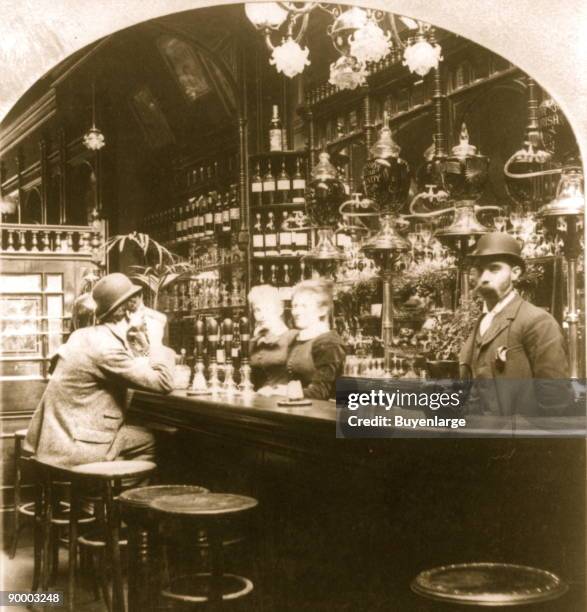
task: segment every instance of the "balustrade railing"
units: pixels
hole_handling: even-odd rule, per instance
[[[97,255],[103,243],[102,233],[91,226],[18,224],[1,224],[1,254],[30,254],[49,255],[74,254]]]

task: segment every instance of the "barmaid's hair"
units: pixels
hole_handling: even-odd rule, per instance
[[[260,306],[269,302],[274,302],[280,304],[283,308],[283,300],[277,288],[271,285],[266,284],[253,287],[248,294],[248,300],[250,305],[253,306],[257,305]]]
[[[294,286],[292,292],[292,301],[297,294],[304,293],[310,294],[316,297],[319,305],[327,307],[327,316],[329,316],[333,309],[333,305],[334,283],[330,280],[320,278],[318,279],[304,280]]]

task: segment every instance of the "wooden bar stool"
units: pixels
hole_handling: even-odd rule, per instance
[[[128,527],[128,612],[144,612],[157,610],[160,589],[159,585],[161,573],[165,571],[163,553],[158,535],[158,516],[150,507],[151,502],[159,497],[190,494],[195,495],[208,494],[209,490],[203,487],[192,485],[157,485],[130,489],[119,495],[122,518]]]
[[[531,604],[537,604],[561,597],[568,589],[567,585],[551,572],[531,567],[504,563],[465,563],[442,566],[421,572],[412,582],[411,587],[414,592],[427,598],[451,604],[485,607],[525,606]]]
[[[184,494],[159,497],[151,503],[151,507],[161,514],[162,518],[180,521],[180,533],[185,534],[194,529],[205,530],[209,551],[209,571],[191,575],[175,576],[161,592],[162,597],[177,603],[196,605],[207,605],[219,609],[227,602],[238,600],[252,592],[253,584],[249,578],[225,572],[223,542],[228,523],[238,518],[242,518],[258,505],[257,499],[245,496],[228,494],[209,493],[205,495]]]
[[[80,500],[83,489],[98,489],[104,509],[105,533],[105,547],[112,571],[112,588],[111,609],[115,612],[125,612],[122,573],[119,545],[120,521],[118,504],[114,501],[121,488],[122,479],[130,478],[137,479],[145,478],[154,472],[156,465],[148,461],[114,461],[98,462],[68,467],[51,464],[35,459],[31,459],[41,473],[45,491],[50,493],[45,495],[44,514],[42,508],[37,509],[44,515],[43,550],[47,550],[48,528],[47,512],[51,505],[46,502],[48,497],[50,502],[51,480],[55,478],[67,480],[70,484],[68,587],[68,609],[73,612],[75,608],[76,557],[78,541],[78,523],[80,515]]]
[[[35,514],[34,507],[34,502],[25,503],[21,503],[21,492],[22,470],[27,461],[27,459],[33,455],[33,451],[26,448],[25,441],[27,433],[27,429],[22,429],[14,432],[14,504],[13,533],[9,556],[10,560],[15,557],[17,548],[19,535],[23,525],[20,520],[21,514],[25,517],[33,518]]]

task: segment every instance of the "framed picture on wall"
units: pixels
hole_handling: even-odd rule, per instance
[[[166,35],[158,38],[157,44],[170,69],[179,83],[180,87],[187,98],[193,102],[212,92],[212,88],[207,76],[200,56],[187,41],[171,36]]]
[[[174,138],[166,118],[159,105],[150,88],[145,85],[136,90],[131,97],[131,105],[144,133],[147,142],[151,148],[158,148],[174,142]]]

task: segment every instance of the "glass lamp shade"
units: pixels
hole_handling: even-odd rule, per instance
[[[105,146],[105,138],[103,134],[99,129],[94,126],[83,136],[83,142],[84,146],[90,150],[98,151]]]
[[[510,198],[525,208],[531,209],[546,203],[553,199],[555,195],[559,178],[559,174],[540,175],[541,173],[555,169],[559,167],[552,159],[551,153],[543,149],[539,143],[533,144],[528,140],[523,148],[517,151],[511,159],[507,169],[509,174],[514,176],[505,175],[505,183],[507,192]],[[536,176],[523,176],[532,174]],[[519,178],[514,177],[519,174]]]
[[[343,181],[339,179],[335,168],[330,161],[329,155],[326,151],[319,154],[319,160],[311,173],[311,179],[306,190],[306,211],[311,221],[314,226],[336,226],[340,219],[339,208],[346,199],[346,190]]]
[[[258,29],[266,29],[264,28],[277,29],[282,25],[288,16],[288,11],[283,8],[276,2],[261,2],[259,3],[249,3],[245,4],[245,11],[246,15],[253,25]]]
[[[337,51],[343,55],[349,55],[350,51],[350,38],[355,32],[367,26],[369,20],[366,11],[357,7],[354,7],[342,13],[335,20],[331,26],[329,26],[327,31],[332,40],[333,44]]]
[[[584,184],[584,175],[579,165],[569,165],[564,168],[557,189],[556,196],[552,201],[541,208],[539,212],[543,216],[573,216],[584,215],[585,207]]]
[[[464,122],[461,129],[459,144],[452,148],[451,155],[447,158],[445,168],[445,180],[451,197],[455,199],[474,200],[478,199],[482,194],[488,179],[489,158],[478,153],[477,148],[470,144],[468,131]]]

